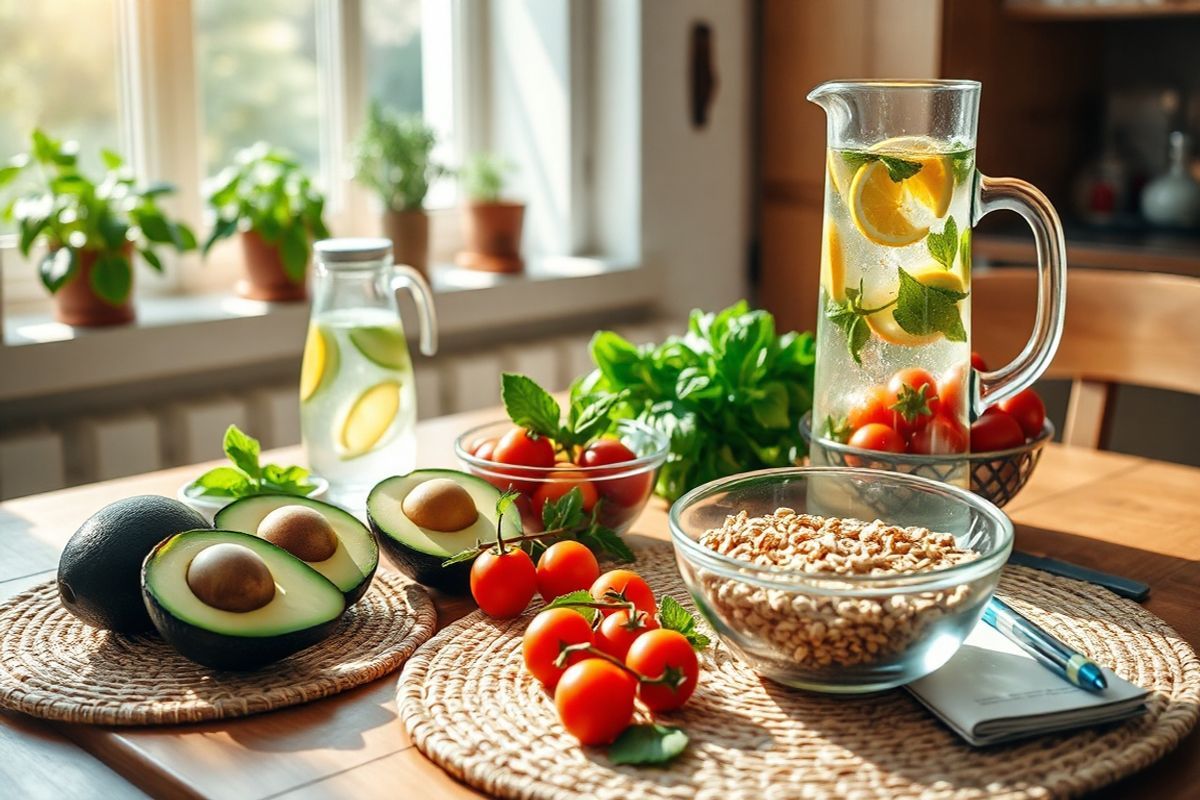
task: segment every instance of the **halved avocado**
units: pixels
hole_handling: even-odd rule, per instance
[[[334,632],[347,604],[341,591],[321,574],[286,551],[256,536],[234,531],[194,530],[177,534],[157,545],[143,562],[140,585],[146,609],[160,635],[186,657],[198,663],[218,669],[247,670],[281,659],[322,641]],[[202,601],[189,586],[188,575],[193,559],[209,547],[226,542],[248,548],[266,564],[276,585],[274,595],[265,605],[250,611],[240,612],[221,610]]]
[[[440,469],[425,469],[386,479],[375,486],[368,496],[366,504],[368,522],[399,569],[418,582],[449,592],[461,594],[468,590],[471,561],[464,561],[448,567],[440,566],[444,560],[483,541],[494,540],[496,533],[496,504],[500,497],[499,490],[482,479],[459,471]],[[420,526],[412,521],[403,509],[404,500],[419,484],[436,479],[449,479],[459,484],[470,495],[478,512],[475,522],[460,530],[443,532]],[[505,515],[503,533],[505,537],[521,535],[514,516]]]
[[[368,589],[378,566],[379,550],[375,537],[367,527],[349,512],[325,502],[292,495],[269,494],[241,498],[226,506],[215,515],[214,523],[216,528],[243,532],[257,535],[260,524],[267,515],[281,507],[295,505],[305,506],[321,513],[330,524],[339,540],[338,548],[331,557],[321,562],[306,562],[341,589],[345,595],[347,606],[356,602]]]

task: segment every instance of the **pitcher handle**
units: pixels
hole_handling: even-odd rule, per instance
[[[1066,296],[1066,261],[1065,242],[1060,220],[1048,198],[1033,185],[1015,178],[993,178],[978,174],[976,212],[972,225],[989,212],[1002,209],[1014,211],[1023,217],[1033,232],[1037,254],[1038,280],[1037,310],[1032,334],[1022,350],[1011,362],[996,370],[980,372],[972,393],[973,416],[981,414],[983,409],[1017,393],[1029,386],[1043,373],[1053,359],[1063,332]]]
[[[427,357],[435,354],[438,346],[437,335],[437,319],[432,290],[425,278],[414,268],[404,265],[395,265],[391,285],[393,292],[398,293],[400,289],[407,289],[413,296],[418,313],[420,332],[420,351]]]

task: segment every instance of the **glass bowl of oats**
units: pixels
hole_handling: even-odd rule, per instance
[[[785,685],[821,692],[862,693],[900,686],[936,670],[953,655],[979,619],[1013,545],[1012,523],[995,505],[959,487],[907,474],[848,467],[797,467],[745,473],[702,485],[675,501],[668,518],[678,566],[697,606],[724,643],[759,674]],[[875,511],[887,497],[888,519],[879,519]]]

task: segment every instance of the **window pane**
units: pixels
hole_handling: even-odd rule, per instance
[[[316,0],[193,0],[196,27],[197,65],[203,115],[202,152],[205,174],[213,174],[232,161],[233,153],[260,140],[289,150],[316,175],[320,159],[318,82],[315,12]]]
[[[421,0],[366,0],[362,6],[363,24],[367,44],[366,63],[369,96],[400,112],[418,114],[423,111],[421,19]]]
[[[28,149],[31,129],[40,126],[56,138],[78,140],[85,166],[99,166],[98,152],[102,148],[120,150],[115,0],[0,0],[0,110],[0,160]]]

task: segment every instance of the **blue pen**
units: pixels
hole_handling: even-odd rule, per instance
[[[1101,668],[1086,656],[1073,650],[996,597],[992,597],[985,606],[983,619],[1043,665],[1060,675],[1075,686],[1089,691],[1098,692],[1107,689],[1107,683]]]

